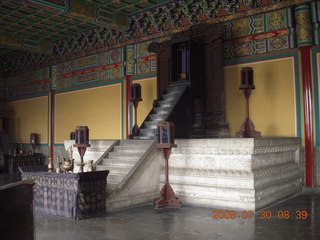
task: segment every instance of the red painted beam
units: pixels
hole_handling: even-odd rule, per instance
[[[299,48],[301,59],[302,80],[303,90],[304,117],[305,143],[305,159],[306,187],[314,187],[314,129],[313,120],[312,87],[311,69],[310,56],[310,52],[311,46],[303,46]]]

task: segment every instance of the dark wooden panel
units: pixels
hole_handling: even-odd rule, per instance
[[[157,54],[157,74],[158,100],[161,95],[162,95],[169,85],[170,81],[171,65],[171,59],[170,48],[164,48],[159,52]]]
[[[33,180],[27,180],[5,185],[0,187],[0,236],[1,240],[34,240],[34,229],[33,206]]]
[[[190,89],[186,88],[183,94],[179,100],[175,107],[169,116],[167,120],[173,122],[175,125],[175,137],[179,139],[184,138],[189,138],[191,133],[191,118],[190,97]]]

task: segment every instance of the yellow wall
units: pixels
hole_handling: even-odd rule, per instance
[[[79,125],[88,126],[89,128],[90,139],[121,139],[121,84],[117,84],[115,85],[110,85],[101,87],[82,90],[58,94],[56,96],[55,119],[56,123],[55,128],[55,143],[63,143],[64,140],[70,138],[70,132],[74,131],[75,127]]]
[[[48,130],[48,97],[47,96],[43,97],[40,97],[29,99],[10,102],[7,104],[13,109],[14,115],[10,120],[9,131],[13,142],[26,143],[30,143],[30,133],[39,133],[39,143],[47,143],[48,136],[47,128]]]
[[[157,87],[156,76],[152,78],[143,79],[139,80],[135,80],[134,83],[139,83],[141,86],[141,96],[143,100],[138,104],[138,114],[137,118],[138,126],[142,124],[146,117],[149,113],[153,106],[153,102],[157,97]],[[133,115],[133,125],[134,123],[134,113]]]
[[[255,63],[251,63],[225,67],[225,85],[226,107],[226,119],[229,123],[231,136],[235,136],[235,133],[240,130],[241,126],[245,119],[245,98],[242,91],[239,90],[240,80],[240,71],[242,67],[252,67],[254,70],[254,80],[256,89],[252,91],[250,99],[250,118],[254,123],[257,131],[261,131],[263,137],[285,137],[296,136],[295,87],[294,61],[292,57],[267,61],[263,61]]]

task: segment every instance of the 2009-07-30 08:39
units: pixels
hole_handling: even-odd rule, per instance
[[[259,211],[255,213],[255,212],[250,210],[238,212],[233,210],[216,210],[212,211],[212,215],[213,213],[212,219],[250,219],[254,218],[263,219],[269,219],[273,218],[281,220],[284,219],[284,220],[291,219],[304,220],[308,218],[309,216],[308,212],[305,210],[298,210],[294,211],[284,210],[278,210],[277,212],[273,213],[270,211]]]

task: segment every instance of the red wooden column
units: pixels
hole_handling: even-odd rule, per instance
[[[126,86],[125,91],[126,91],[125,95],[126,99],[125,105],[126,103],[126,119],[127,117],[126,122],[126,139],[130,138],[129,137],[130,131],[129,127],[130,115],[129,107],[130,105],[129,106],[130,100],[129,102],[130,98],[130,87],[131,83],[130,82],[132,75],[127,75],[126,78]]]
[[[311,71],[310,56],[310,52],[311,46],[304,46],[299,48],[301,59],[302,80],[303,88],[303,97],[304,111],[304,115],[305,147],[305,157],[306,163],[305,161],[306,167],[306,187],[314,187],[314,135],[313,112],[313,104],[312,99],[313,101],[312,93],[313,91],[312,86]]]
[[[50,90],[50,95],[49,93],[50,101],[50,122],[49,120],[50,128],[50,153],[49,155],[53,160],[54,156],[54,127],[55,113],[55,92],[54,90]]]
[[[295,8],[296,32],[297,41],[298,49],[299,49],[302,75],[304,115],[305,146],[305,161],[306,187],[314,187],[314,134],[313,111],[313,91],[311,73],[311,67],[310,54],[311,48],[313,44],[312,34],[311,13],[309,3],[300,5]]]
[[[50,82],[49,101],[49,137],[48,141],[49,145],[49,158],[50,156],[53,161],[54,157],[54,153],[55,135],[55,97],[56,93],[55,90],[57,89],[58,75],[58,69],[57,65],[54,65],[50,67]]]

